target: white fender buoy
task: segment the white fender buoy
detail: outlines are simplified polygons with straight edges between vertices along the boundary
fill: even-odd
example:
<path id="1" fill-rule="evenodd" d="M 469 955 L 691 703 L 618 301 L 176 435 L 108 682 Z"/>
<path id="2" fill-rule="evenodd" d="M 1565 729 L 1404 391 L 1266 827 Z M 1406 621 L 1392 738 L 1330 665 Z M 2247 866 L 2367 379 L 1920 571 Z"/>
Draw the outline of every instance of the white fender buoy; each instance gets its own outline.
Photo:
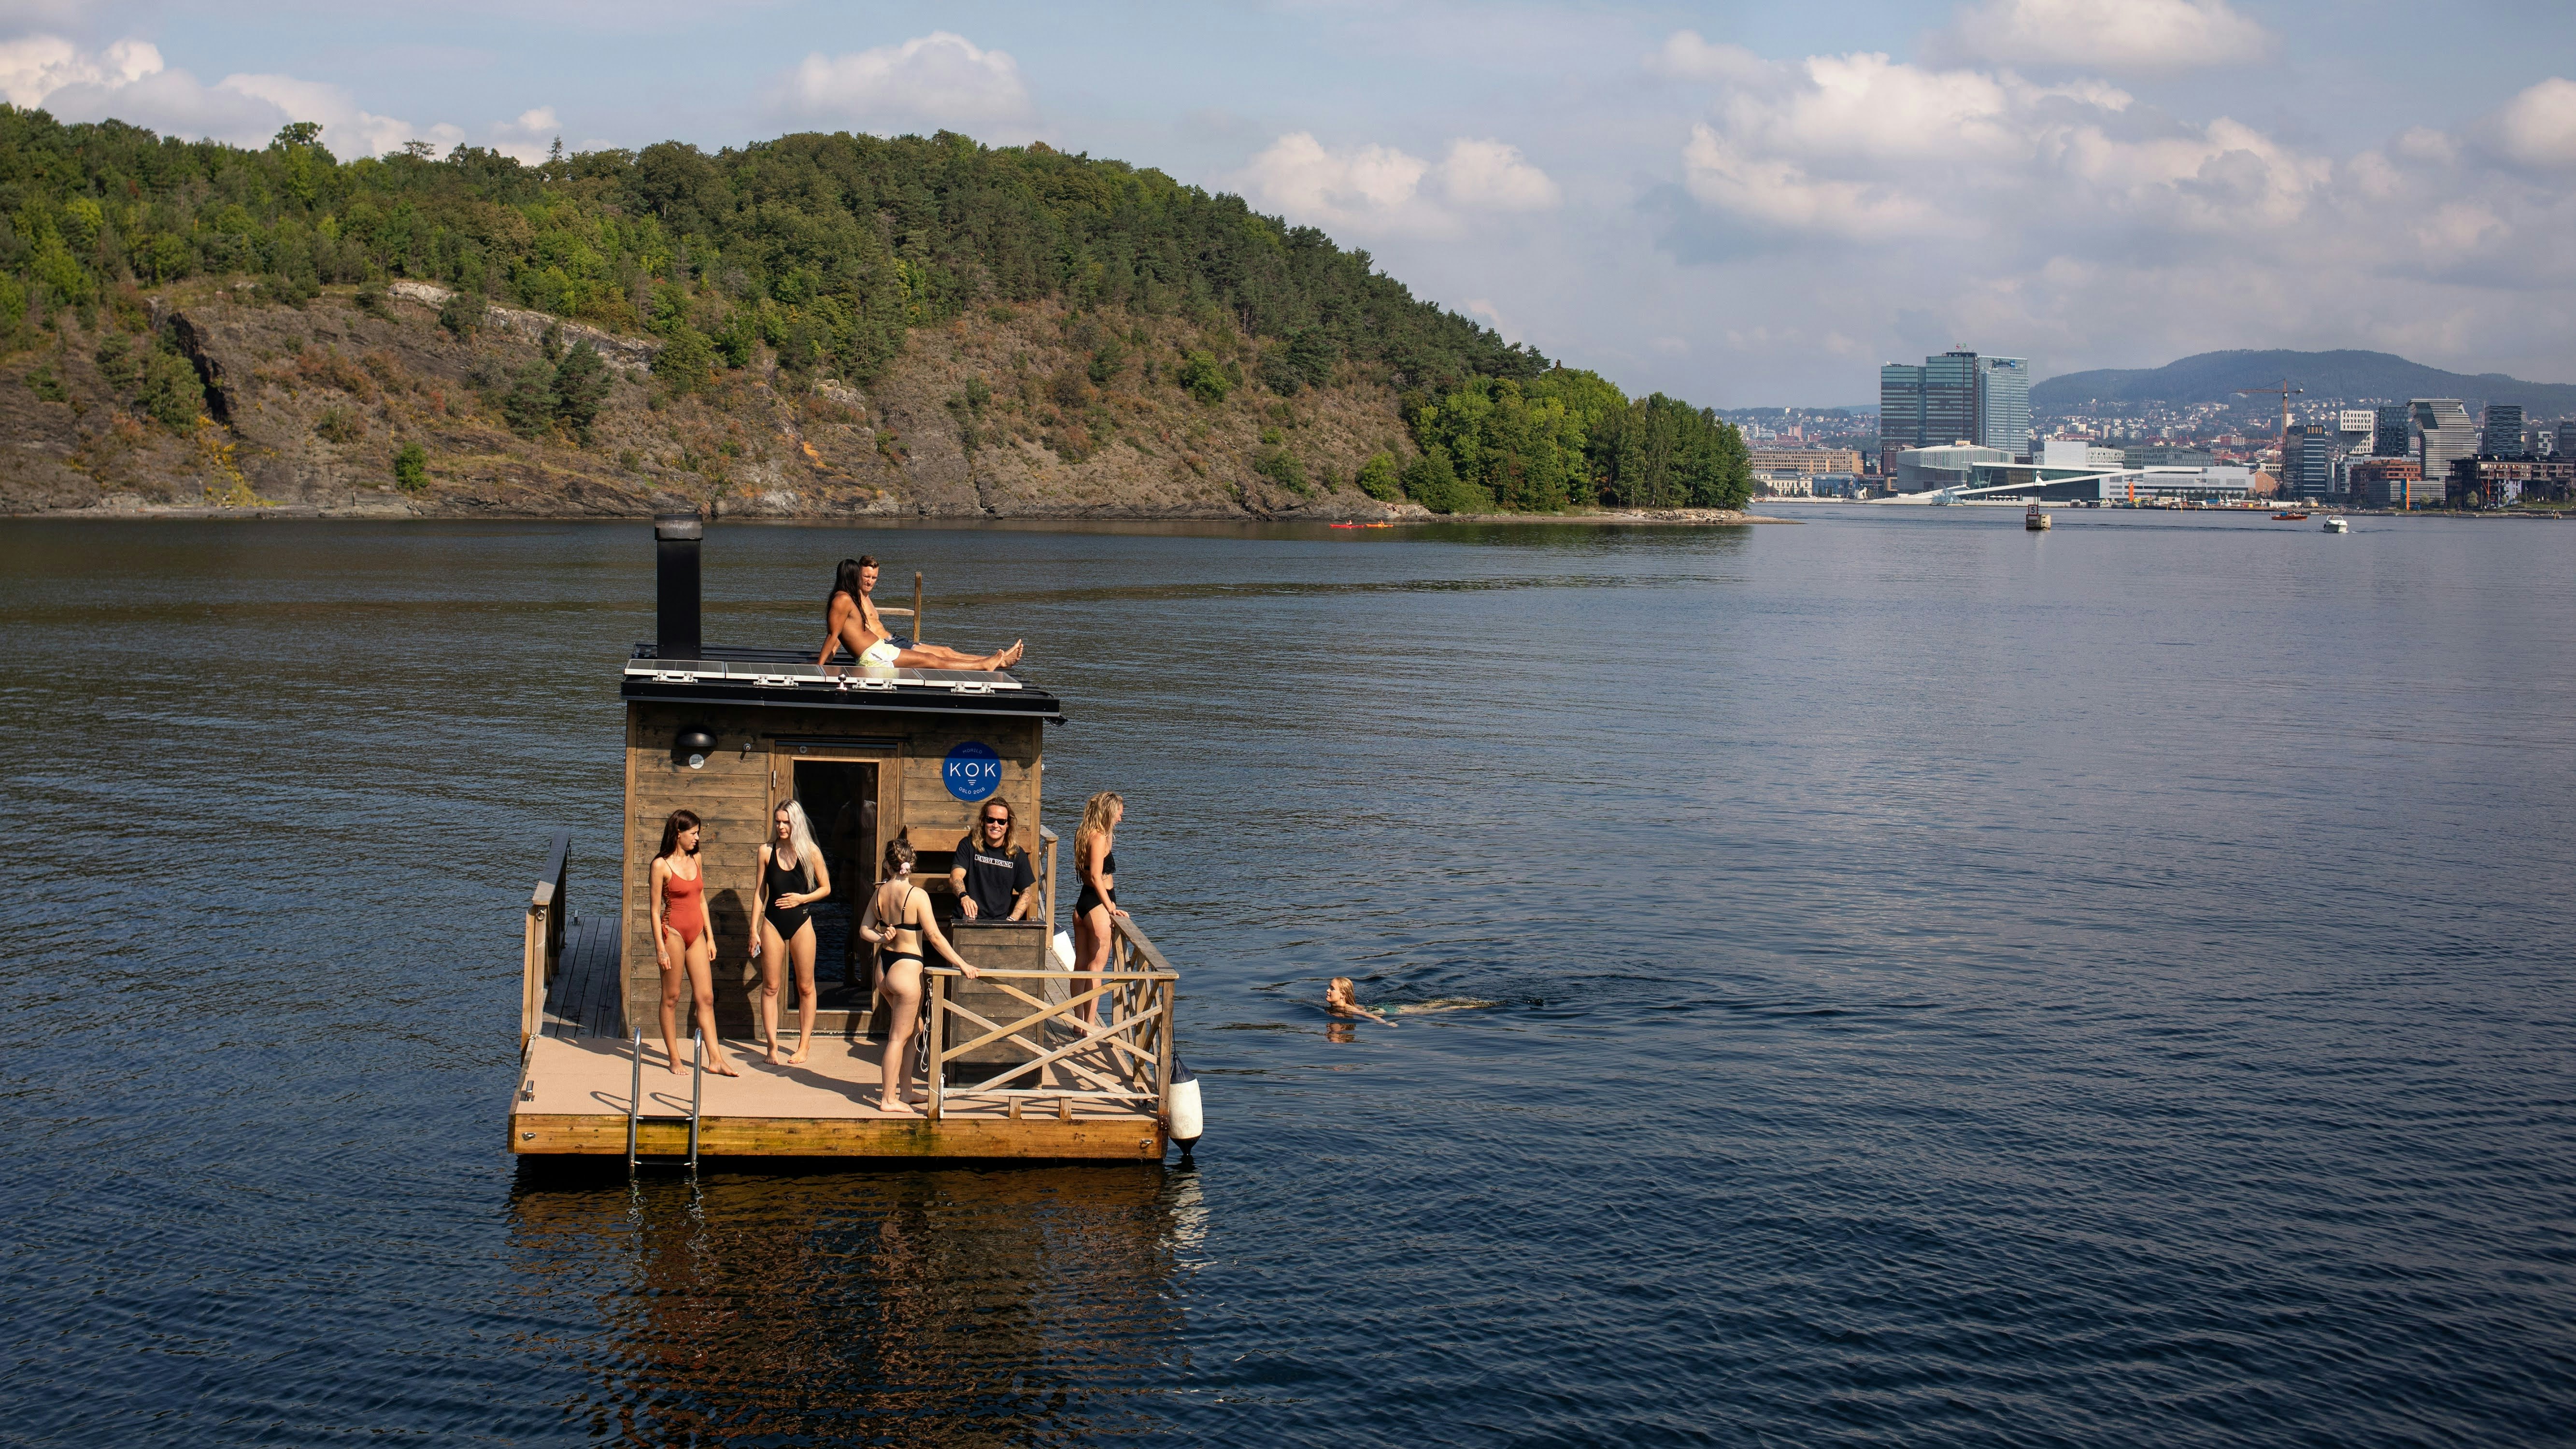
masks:
<path id="1" fill-rule="evenodd" d="M 1174 1071 L 1165 1100 L 1166 1112 L 1171 1140 L 1187 1154 L 1204 1132 L 1199 1083 L 1194 1075 L 1176 1055 L 1173 1065 Z"/>
<path id="2" fill-rule="evenodd" d="M 1052 953 L 1057 963 L 1057 969 L 1070 970 L 1074 967 L 1073 943 L 1069 931 L 1059 931 L 1053 935 L 1051 946 Z"/>

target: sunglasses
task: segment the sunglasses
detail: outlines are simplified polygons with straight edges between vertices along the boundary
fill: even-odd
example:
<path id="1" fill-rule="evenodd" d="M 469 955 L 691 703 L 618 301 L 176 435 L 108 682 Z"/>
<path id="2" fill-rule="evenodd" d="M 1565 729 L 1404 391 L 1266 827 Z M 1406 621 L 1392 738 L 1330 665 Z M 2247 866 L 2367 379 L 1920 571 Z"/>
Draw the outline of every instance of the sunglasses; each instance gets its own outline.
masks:
<path id="1" fill-rule="evenodd" d="M 1007 817 L 995 817 L 987 816 L 982 818 L 982 823 L 989 825 L 998 825 L 1007 826 L 1011 823 Z"/>

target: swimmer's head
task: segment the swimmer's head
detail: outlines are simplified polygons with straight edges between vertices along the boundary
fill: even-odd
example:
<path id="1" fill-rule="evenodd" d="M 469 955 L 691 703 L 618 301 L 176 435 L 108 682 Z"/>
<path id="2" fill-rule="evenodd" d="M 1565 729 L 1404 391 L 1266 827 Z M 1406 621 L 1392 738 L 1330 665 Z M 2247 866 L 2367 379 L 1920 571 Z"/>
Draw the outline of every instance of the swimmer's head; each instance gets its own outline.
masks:
<path id="1" fill-rule="evenodd" d="M 1350 1002 L 1353 995 L 1354 983 L 1352 978 L 1341 977 L 1331 979 L 1327 992 L 1327 1001 Z"/>

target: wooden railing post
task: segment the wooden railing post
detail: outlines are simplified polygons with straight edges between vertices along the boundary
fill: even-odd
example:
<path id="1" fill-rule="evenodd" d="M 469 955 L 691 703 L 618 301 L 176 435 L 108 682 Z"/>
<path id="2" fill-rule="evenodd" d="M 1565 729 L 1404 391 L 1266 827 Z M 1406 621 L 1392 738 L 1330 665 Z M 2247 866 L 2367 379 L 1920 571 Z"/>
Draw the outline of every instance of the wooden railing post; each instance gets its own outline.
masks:
<path id="1" fill-rule="evenodd" d="M 1052 951 L 1052 938 L 1056 928 L 1056 916 L 1055 911 L 1058 838 L 1055 832 L 1041 824 L 1039 831 L 1042 844 L 1043 870 L 1041 881 L 1041 893 L 1046 932 L 1048 937 L 1047 950 Z"/>
<path id="2" fill-rule="evenodd" d="M 913 601 L 913 617 L 911 622 L 914 648 L 920 647 L 926 642 L 923 631 L 923 574 L 916 571 Z"/>
<path id="3" fill-rule="evenodd" d="M 546 981 L 546 948 L 553 897 L 553 882 L 540 880 L 536 885 L 533 899 L 527 910 L 523 930 L 522 1007 L 518 1045 L 524 1056 L 540 1019 Z"/>
<path id="4" fill-rule="evenodd" d="M 523 927 L 522 1007 L 519 1042 L 523 1057 L 541 1022 L 544 998 L 562 958 L 565 925 L 565 888 L 568 866 L 569 832 L 556 831 L 552 837 L 547 863 L 534 889 Z"/>
<path id="5" fill-rule="evenodd" d="M 1177 982 L 1163 979 L 1155 984 L 1161 1005 L 1161 1017 L 1155 1065 L 1155 1099 L 1158 1115 L 1163 1117 L 1172 1079 L 1174 1049 Z M 1164 1120 L 1168 1127 L 1168 1117 L 1164 1115 Z"/>
<path id="6" fill-rule="evenodd" d="M 946 999 L 944 975 L 930 978 L 929 1053 L 926 1114 L 927 1121 L 936 1122 L 941 1118 L 945 1069 L 944 1026 Z"/>

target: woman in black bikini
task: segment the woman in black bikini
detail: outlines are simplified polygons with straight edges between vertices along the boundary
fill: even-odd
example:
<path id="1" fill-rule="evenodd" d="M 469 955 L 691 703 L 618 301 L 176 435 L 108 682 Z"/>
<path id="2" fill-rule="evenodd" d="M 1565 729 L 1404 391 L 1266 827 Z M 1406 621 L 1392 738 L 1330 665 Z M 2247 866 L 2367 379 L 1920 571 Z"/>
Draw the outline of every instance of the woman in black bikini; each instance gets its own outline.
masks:
<path id="1" fill-rule="evenodd" d="M 1075 841 L 1075 862 L 1080 888 L 1074 907 L 1076 969 L 1090 974 L 1070 984 L 1077 992 L 1098 989 L 1111 954 L 1112 916 L 1126 916 L 1114 898 L 1115 873 L 1114 834 L 1123 818 L 1123 798 L 1115 792 L 1099 792 L 1087 801 Z M 1079 1012 L 1085 1031 L 1097 1030 L 1099 1000 L 1086 1002 Z"/>
<path id="2" fill-rule="evenodd" d="M 761 968 L 760 1005 L 770 1065 L 779 1065 L 778 996 L 791 964 L 799 997 L 800 1043 L 785 1065 L 805 1063 L 816 1018 L 815 956 L 817 935 L 811 921 L 811 905 L 831 895 L 830 875 L 799 803 L 783 801 L 773 813 L 773 840 L 759 848 L 752 955 Z"/>
<path id="3" fill-rule="evenodd" d="M 888 844 L 884 856 L 885 880 L 874 890 L 859 929 L 863 939 L 882 948 L 879 994 L 892 1008 L 882 1067 L 879 1109 L 888 1112 L 910 1111 L 901 1094 L 909 1086 L 911 1044 L 923 997 L 923 944 L 928 943 L 970 979 L 982 974 L 956 952 L 934 921 L 928 893 L 909 881 L 916 854 L 908 841 L 900 838 Z"/>

